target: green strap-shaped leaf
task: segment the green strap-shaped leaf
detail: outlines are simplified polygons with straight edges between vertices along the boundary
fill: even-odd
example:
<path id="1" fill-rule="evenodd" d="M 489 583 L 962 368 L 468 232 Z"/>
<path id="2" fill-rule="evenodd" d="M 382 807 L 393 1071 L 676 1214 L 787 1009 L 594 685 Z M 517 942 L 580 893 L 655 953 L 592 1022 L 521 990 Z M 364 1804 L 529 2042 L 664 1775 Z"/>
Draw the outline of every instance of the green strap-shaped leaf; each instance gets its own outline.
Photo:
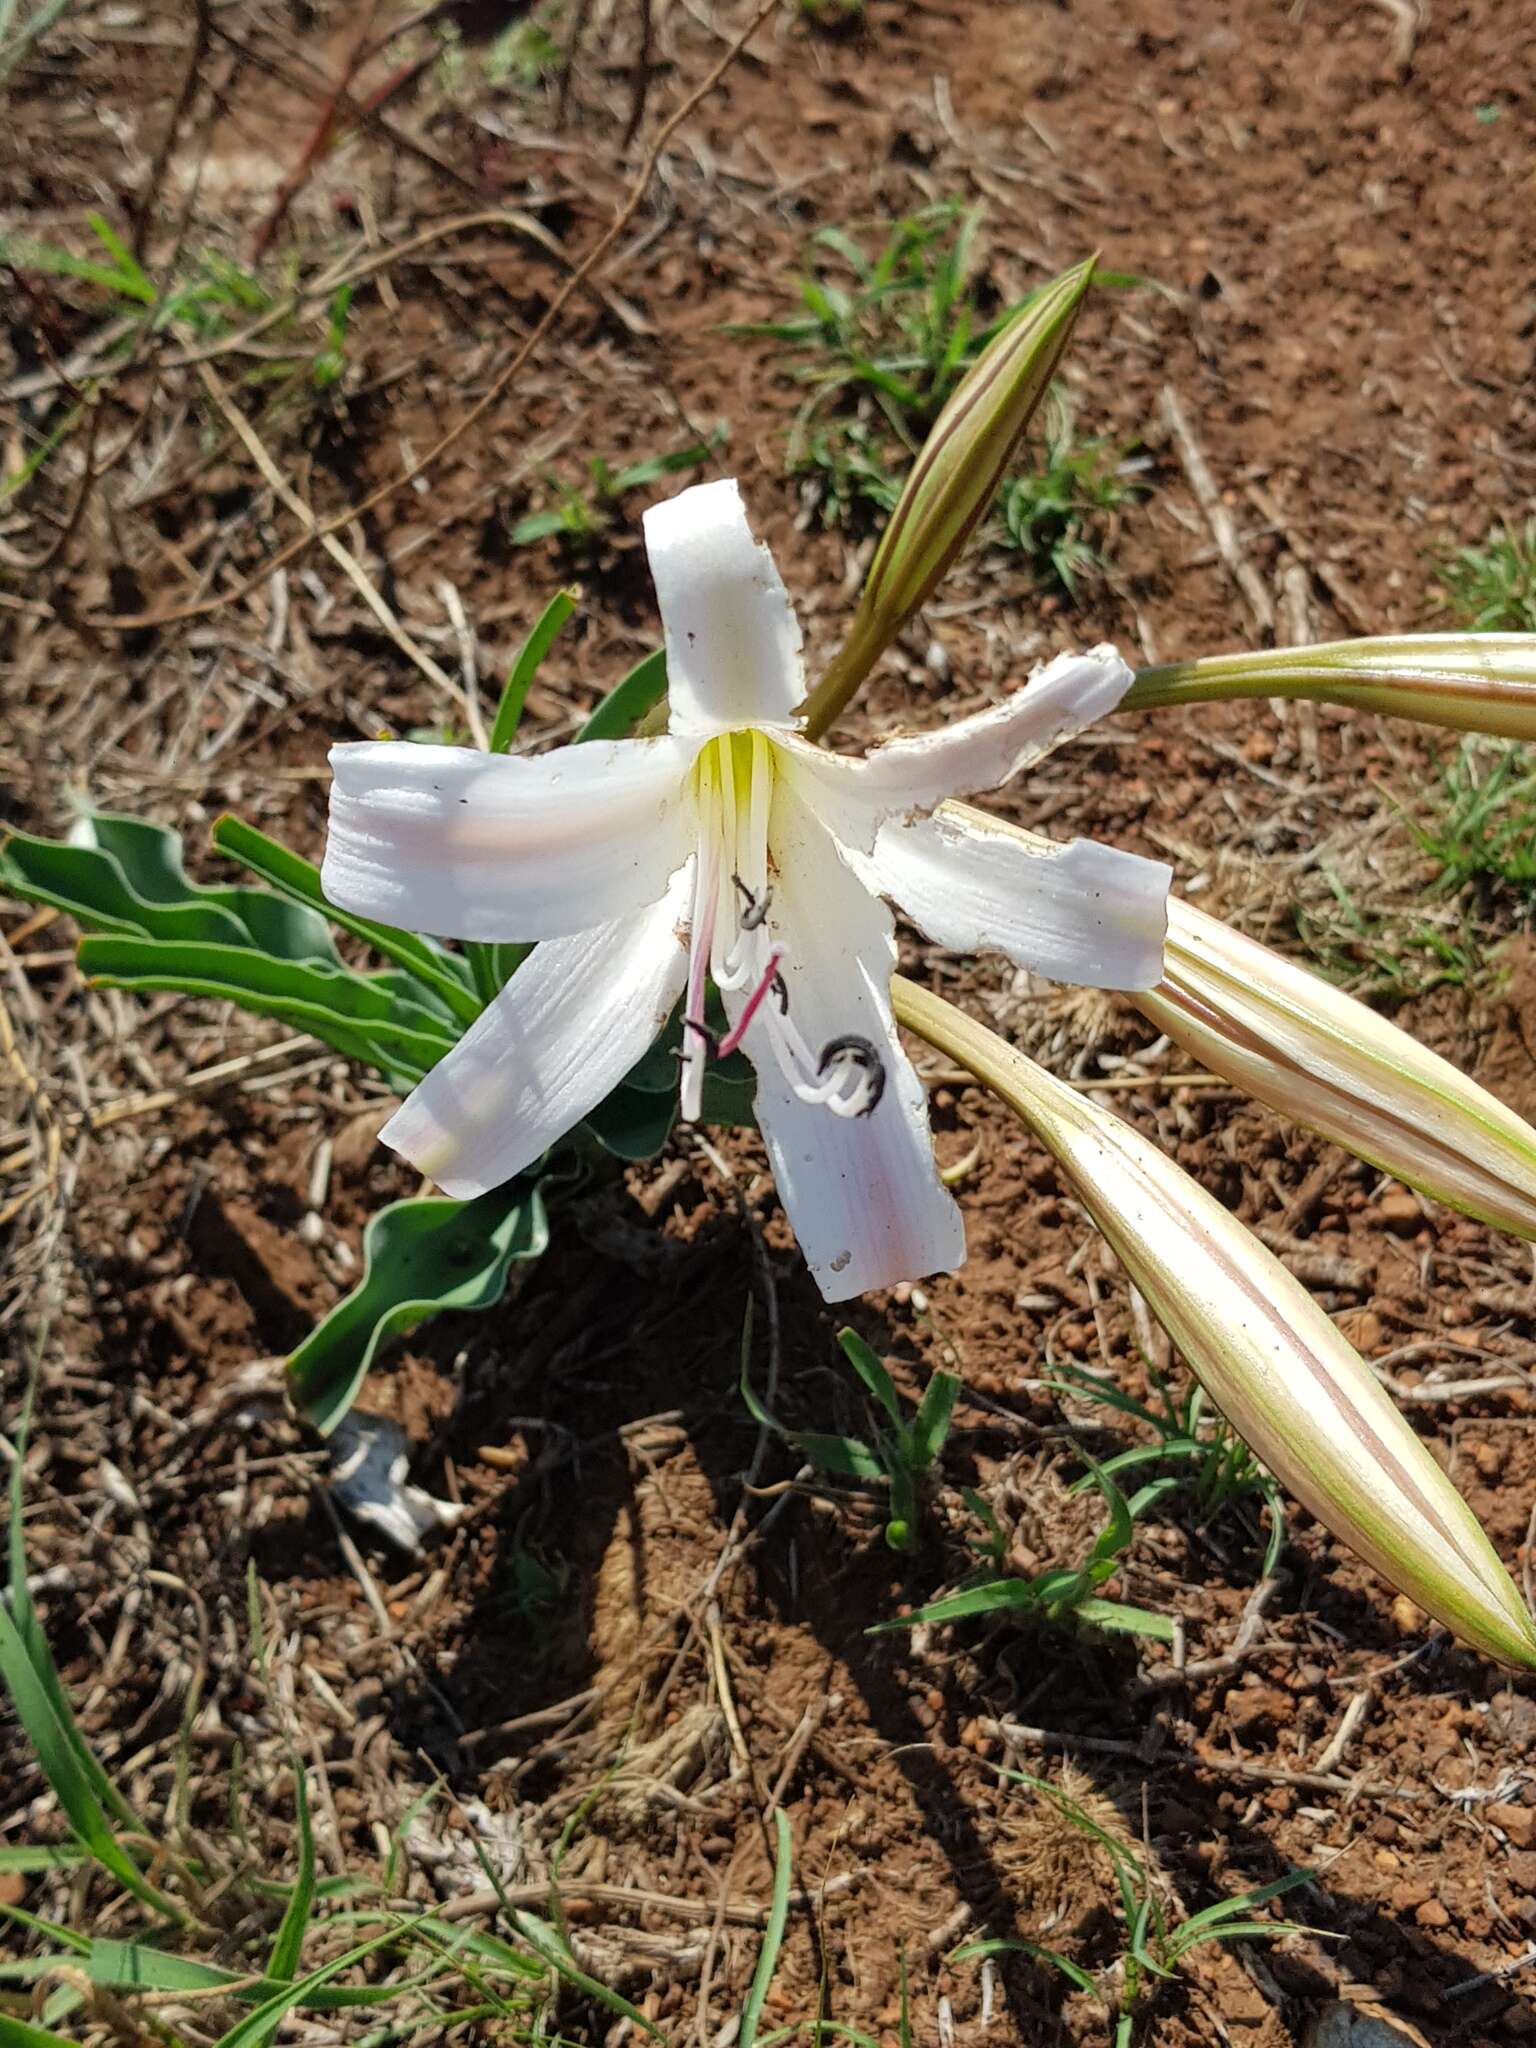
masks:
<path id="1" fill-rule="evenodd" d="M 677 1115 L 677 1096 L 634 1087 L 622 1082 L 586 1117 L 585 1126 L 603 1148 L 623 1161 L 649 1160 L 662 1150 Z"/>
<path id="2" fill-rule="evenodd" d="M 576 608 L 578 592 L 562 588 L 549 602 L 528 635 L 508 674 L 499 702 L 488 743 L 488 752 L 499 753 L 507 751 L 516 735 L 524 710 L 529 689 L 554 639 Z"/>
<path id="3" fill-rule="evenodd" d="M 74 2048 L 68 2037 L 5 2014 L 0 2014 L 0 2048 Z"/>
<path id="4" fill-rule="evenodd" d="M 258 948 L 279 958 L 340 965 L 325 918 L 268 892 L 244 887 L 203 888 L 185 875 L 178 835 L 145 821 L 102 813 L 87 820 L 94 842 L 83 846 L 12 832 L 0 847 L 0 890 L 66 910 L 87 930 L 112 931 L 168 940 L 205 941 Z"/>
<path id="5" fill-rule="evenodd" d="M 288 1360 L 288 1388 L 294 1403 L 317 1429 L 328 1433 L 344 1415 L 383 1341 L 445 1310 L 485 1310 L 501 1300 L 512 1262 L 539 1256 L 547 1244 L 548 1228 L 540 1188 L 521 1179 L 467 1203 L 431 1196 L 393 1203 L 372 1217 L 364 1233 L 365 1272 L 361 1283 L 324 1319 Z"/>
<path id="6" fill-rule="evenodd" d="M 662 701 L 668 687 L 664 651 L 658 650 L 640 660 L 607 694 L 592 711 L 576 735 L 578 741 L 626 737 L 644 716 Z"/>
<path id="7" fill-rule="evenodd" d="M 291 1760 L 294 1783 L 296 1828 L 299 1846 L 299 1862 L 297 1876 L 282 1918 L 268 1965 L 268 1977 L 280 1981 L 291 1981 L 297 1976 L 315 1899 L 315 1854 L 305 1771 L 302 1759 L 295 1753 Z"/>
<path id="8" fill-rule="evenodd" d="M 481 1005 L 471 989 L 463 960 L 426 938 L 355 916 L 331 904 L 323 892 L 319 870 L 312 863 L 241 820 L 226 814 L 216 821 L 211 834 L 213 846 L 268 881 L 282 895 L 311 908 L 371 946 L 381 956 L 395 961 L 433 993 L 460 1024 L 467 1026 L 479 1016 Z"/>
<path id="9" fill-rule="evenodd" d="M 8 1605 L 18 1647 L 29 1664 L 56 1723 L 73 1752 L 82 1779 L 105 1814 L 127 1829 L 139 1832 L 141 1825 L 131 1805 L 109 1778 L 80 1734 L 30 1591 L 23 1516 L 25 1452 L 30 1431 L 34 1388 L 29 1384 L 15 1431 L 16 1452 L 9 1481 L 7 1525 Z"/>
<path id="10" fill-rule="evenodd" d="M 211 944 L 185 944 L 116 936 L 83 939 L 78 952 L 81 971 L 98 984 L 138 991 L 157 990 L 227 999 L 254 1013 L 272 1017 L 311 1034 L 350 1057 L 378 1066 L 392 1079 L 416 1080 L 452 1048 L 451 1028 L 431 1012 L 404 999 L 400 989 L 329 966 L 275 959 L 253 949 Z"/>
<path id="11" fill-rule="evenodd" d="M 143 1905 L 175 1921 L 185 1918 L 180 1909 L 147 1880 L 118 1837 L 97 1795 L 96 1787 L 79 1754 L 79 1738 L 66 1702 L 62 1709 L 35 1665 L 6 1607 L 0 1603 L 0 1675 L 29 1744 L 73 1831 L 94 1859 Z"/>

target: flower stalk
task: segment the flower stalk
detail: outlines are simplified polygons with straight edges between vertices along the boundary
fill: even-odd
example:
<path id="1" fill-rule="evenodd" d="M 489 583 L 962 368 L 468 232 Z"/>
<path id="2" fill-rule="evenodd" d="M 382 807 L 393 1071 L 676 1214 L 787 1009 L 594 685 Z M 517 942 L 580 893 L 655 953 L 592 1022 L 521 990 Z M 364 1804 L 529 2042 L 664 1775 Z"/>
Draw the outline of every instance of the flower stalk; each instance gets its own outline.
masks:
<path id="1" fill-rule="evenodd" d="M 1402 717 L 1455 730 L 1522 740 L 1536 739 L 1536 635 L 1512 633 L 1448 633 L 1375 638 L 1220 655 L 1140 670 L 1123 709 L 1146 709 L 1240 698 L 1281 697 L 1322 701 L 1359 711 Z"/>
<path id="2" fill-rule="evenodd" d="M 1046 392 L 1071 336 L 1092 279 L 1096 258 L 1087 259 L 1048 284 L 990 343 L 944 406 L 914 464 L 872 560 L 848 638 L 804 704 L 804 731 L 813 740 L 828 731 L 900 629 L 925 603 L 988 508 L 1014 451 Z"/>
<path id="3" fill-rule="evenodd" d="M 1007 1102 L 1052 1154 L 1151 1308 L 1235 1430 L 1314 1515 L 1394 1585 L 1469 1645 L 1512 1667 L 1536 1668 L 1536 1627 L 1481 1527 L 1363 1360 L 1297 1280 L 1213 1197 L 1118 1116 L 1076 1092 L 938 996 L 899 977 L 891 989 L 896 1018 L 964 1067 Z"/>

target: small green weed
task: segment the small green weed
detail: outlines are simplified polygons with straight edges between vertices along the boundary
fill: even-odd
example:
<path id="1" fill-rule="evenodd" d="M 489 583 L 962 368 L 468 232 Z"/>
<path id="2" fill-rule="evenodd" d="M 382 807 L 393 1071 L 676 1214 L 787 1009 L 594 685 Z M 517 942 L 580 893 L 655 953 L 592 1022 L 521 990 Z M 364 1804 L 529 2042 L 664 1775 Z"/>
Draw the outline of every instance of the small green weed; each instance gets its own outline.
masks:
<path id="1" fill-rule="evenodd" d="M 707 439 L 674 451 L 653 455 L 615 471 L 602 457 L 590 460 L 586 482 L 575 486 L 550 473 L 545 482 L 554 495 L 552 501 L 515 521 L 507 534 L 512 546 L 522 547 L 555 537 L 567 555 L 576 558 L 590 556 L 621 517 L 621 501 L 627 493 L 706 464 L 724 438 L 723 427 Z"/>
<path id="2" fill-rule="evenodd" d="M 1536 632 L 1536 517 L 1531 517 L 1521 527 L 1495 526 L 1481 546 L 1457 548 L 1441 557 L 1436 571 L 1444 605 L 1460 625 L 1481 631 Z"/>
<path id="3" fill-rule="evenodd" d="M 1297 1871 L 1219 1902 L 1172 1926 L 1148 1869 L 1121 1838 L 1104 1827 L 1060 1788 L 1027 1772 L 999 1768 L 1000 1779 L 1028 1788 L 1052 1804 L 1067 1824 L 1093 1841 L 1109 1860 L 1114 1876 L 1123 1931 L 1121 1951 L 1109 1966 L 1095 1974 L 1061 1952 L 1017 1938 L 988 1938 L 966 1943 L 951 1954 L 950 1961 L 978 1960 L 1002 1953 L 1021 1953 L 1055 1970 L 1076 1988 L 1102 1997 L 1114 2021 L 1113 2048 L 1128 2048 L 1159 1984 L 1173 1980 L 1186 1956 L 1199 1944 L 1255 1938 L 1273 1940 L 1304 1930 L 1295 1923 L 1254 1919 L 1256 1908 L 1312 1880 L 1311 1871 Z"/>
<path id="4" fill-rule="evenodd" d="M 1325 909 L 1297 909 L 1297 935 L 1321 972 L 1359 995 L 1405 1000 L 1443 985 L 1464 986 L 1477 980 L 1485 967 L 1480 937 L 1457 918 L 1437 923 L 1421 905 L 1395 906 L 1380 914 L 1364 912 L 1337 871 L 1325 863 L 1319 865 L 1333 902 Z"/>
<path id="5" fill-rule="evenodd" d="M 935 1371 L 914 1414 L 908 1418 L 885 1365 L 856 1331 L 846 1327 L 838 1333 L 841 1348 L 873 1403 L 870 1439 L 789 1429 L 770 1415 L 756 1397 L 747 1378 L 744 1352 L 741 1385 L 743 1399 L 755 1420 L 789 1440 L 826 1473 L 868 1484 L 885 1484 L 889 1493 L 889 1513 L 883 1534 L 891 1549 L 910 1553 L 918 1547 L 922 1502 L 930 1487 L 948 1433 L 960 1384 L 956 1375 Z"/>
<path id="6" fill-rule="evenodd" d="M 828 36 L 848 35 L 863 28 L 866 21 L 865 0 L 798 0 L 799 14 L 811 27 Z"/>
<path id="7" fill-rule="evenodd" d="M 1509 889 L 1529 903 L 1536 900 L 1536 752 L 1518 743 L 1497 743 L 1478 738 L 1465 739 L 1445 768 L 1436 816 L 1413 828 L 1424 851 L 1441 865 L 1440 887 L 1453 891 L 1474 882 Z"/>
<path id="8" fill-rule="evenodd" d="M 291 289 L 276 293 L 254 272 L 215 251 L 203 251 L 183 273 L 160 284 L 144 268 L 102 214 L 92 212 L 84 220 L 94 247 L 84 256 L 65 246 L 0 234 L 0 267 L 74 283 L 104 297 L 106 313 L 124 323 L 112 355 L 121 360 L 149 335 L 169 335 L 198 347 L 214 345 L 258 325 L 279 351 L 273 358 L 244 366 L 238 380 L 246 386 L 277 385 L 318 398 L 334 397 L 345 375 L 353 288 L 343 284 L 324 301 L 324 332 L 317 344 L 302 341 L 299 295 Z M 75 403 L 47 425 L 20 468 L 0 481 L 0 503 L 30 483 L 83 416 L 84 408 Z"/>
<path id="9" fill-rule="evenodd" d="M 1139 1422 L 1152 1433 L 1153 1440 L 1115 1453 L 1077 1482 L 1074 1491 L 1086 1491 L 1102 1478 L 1153 1467 L 1167 1467 L 1172 1488 L 1188 1495 L 1201 1519 L 1209 1519 L 1229 1505 L 1257 1501 L 1269 1510 L 1269 1533 L 1263 1566 L 1266 1577 L 1274 1571 L 1285 1540 L 1285 1500 L 1272 1477 L 1214 1409 L 1198 1383 L 1180 1397 L 1155 1372 L 1151 1374 L 1156 1405 L 1148 1405 L 1094 1375 L 1068 1365 L 1055 1385 L 1057 1391 L 1078 1396 Z"/>
<path id="10" fill-rule="evenodd" d="M 1138 487 L 1120 451 L 1102 439 L 1079 439 L 1074 435 L 1071 407 L 1058 386 L 1045 408 L 1045 463 L 1040 472 L 1006 478 L 998 500 L 1002 542 L 1023 553 L 1043 577 L 1075 596 L 1078 580 L 1102 567 L 1097 538 L 1106 516 L 1134 495 Z"/>
<path id="11" fill-rule="evenodd" d="M 84 1740 L 30 1595 L 22 1533 L 22 1480 L 28 1414 L 23 1410 L 11 1472 L 8 1587 L 0 1603 L 0 1676 L 31 1756 L 70 1831 L 67 1841 L 0 1846 L 0 1875 L 50 1889 L 64 1920 L 0 1901 L 0 1915 L 22 1934 L 0 1960 L 0 2040 L 20 2048 L 68 2048 L 79 2027 L 103 2022 L 113 2037 L 213 2042 L 215 2048 L 265 2048 L 292 2017 L 370 2007 L 378 2022 L 366 2038 L 377 2045 L 440 2042 L 456 2029 L 495 2021 L 490 2036 L 513 2044 L 565 2039 L 553 2016 L 563 1994 L 591 2002 L 641 2035 L 666 2044 L 668 2036 L 618 1991 L 581 1967 L 564 1932 L 557 1894 L 546 1918 L 511 1902 L 475 1834 L 471 1838 L 511 1939 L 475 1923 L 395 1906 L 410 1823 L 440 1790 L 430 1786 L 400 1820 L 383 1872 L 318 1872 L 305 1761 L 291 1740 L 278 1739 L 292 1798 L 293 1874 L 276 1876 L 247 1799 L 258 1773 L 231 1773 L 228 1825 L 189 1827 L 179 1799 L 153 1832 L 107 1775 Z M 737 2036 L 743 2048 L 765 2048 L 796 2029 L 762 2037 L 759 2029 L 789 1919 L 792 1844 L 788 1818 L 778 1809 L 770 1912 Z M 283 1685 L 274 1675 L 259 1582 L 247 1580 L 251 1687 L 264 1701 L 264 1717 L 283 1727 Z M 172 2003 L 197 2011 L 196 2033 L 173 2033 L 160 2017 Z"/>
<path id="12" fill-rule="evenodd" d="M 552 10 L 545 9 L 513 22 L 493 39 L 485 51 L 482 63 L 486 79 L 493 84 L 511 83 L 529 92 L 537 87 L 561 64 L 561 47 L 551 27 Z"/>
<path id="13" fill-rule="evenodd" d="M 1133 1540 L 1136 1521 L 1178 1482 L 1157 1478 L 1128 1499 L 1105 1469 L 1089 1464 L 1089 1483 L 1098 1487 L 1108 1508 L 1108 1519 L 1081 1565 L 1050 1569 L 1029 1579 L 1016 1576 L 993 1577 L 1006 1556 L 1006 1535 L 981 1496 L 967 1490 L 966 1502 L 983 1523 L 985 1539 L 974 1547 L 987 1562 L 955 1590 L 907 1615 L 871 1626 L 871 1635 L 930 1623 L 947 1623 L 1006 1612 L 1032 1616 L 1057 1627 L 1085 1626 L 1172 1642 L 1174 1628 L 1169 1618 L 1135 1606 L 1102 1597 L 1100 1589 L 1114 1575 Z"/>

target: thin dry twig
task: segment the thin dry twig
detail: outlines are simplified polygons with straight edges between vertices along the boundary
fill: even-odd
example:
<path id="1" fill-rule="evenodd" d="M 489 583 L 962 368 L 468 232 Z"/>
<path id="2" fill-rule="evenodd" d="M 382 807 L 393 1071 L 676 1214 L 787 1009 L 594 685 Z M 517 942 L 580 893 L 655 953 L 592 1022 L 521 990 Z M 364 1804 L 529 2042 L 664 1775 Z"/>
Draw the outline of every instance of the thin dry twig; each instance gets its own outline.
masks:
<path id="1" fill-rule="evenodd" d="M 779 4 L 779 0 L 765 0 L 709 73 L 662 124 L 619 211 L 554 296 L 505 369 L 491 383 L 485 394 L 424 453 L 353 506 L 308 529 L 279 550 L 232 591 L 155 613 L 94 615 L 86 622 L 99 629 L 121 631 L 155 627 L 207 614 L 244 599 L 266 582 L 275 571 L 369 513 L 425 474 L 499 402 L 578 290 L 620 239 L 638 212 L 667 144 L 680 126 L 714 90 Z"/>
<path id="2" fill-rule="evenodd" d="M 477 712 L 466 692 L 427 654 L 405 630 L 355 556 L 335 538 L 330 527 L 320 528 L 313 512 L 283 476 L 245 416 L 235 407 L 211 363 L 199 366 L 199 375 L 211 398 L 251 456 L 275 495 L 303 522 L 346 575 L 391 640 L 432 684 L 460 702 L 473 727 Z"/>
<path id="3" fill-rule="evenodd" d="M 1180 399 L 1171 385 L 1164 385 L 1160 397 L 1160 411 L 1195 496 L 1211 530 L 1217 551 L 1249 608 L 1256 627 L 1266 635 L 1274 630 L 1274 610 L 1268 589 L 1243 550 L 1236 525 L 1222 498 Z"/>

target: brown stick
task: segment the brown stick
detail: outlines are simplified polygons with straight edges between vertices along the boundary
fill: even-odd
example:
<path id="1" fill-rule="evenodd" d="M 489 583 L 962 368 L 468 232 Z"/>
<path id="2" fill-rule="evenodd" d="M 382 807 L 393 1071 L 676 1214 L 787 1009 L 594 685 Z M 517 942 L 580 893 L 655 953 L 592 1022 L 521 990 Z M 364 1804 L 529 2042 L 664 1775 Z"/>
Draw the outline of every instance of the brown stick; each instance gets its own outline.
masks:
<path id="1" fill-rule="evenodd" d="M 340 107 L 368 47 L 379 0 L 364 0 L 361 16 L 345 56 L 335 86 L 323 104 L 321 113 L 292 172 L 281 187 L 273 206 L 257 232 L 252 247 L 252 261 L 260 261 L 278 233 L 296 196 L 308 181 L 335 128 Z"/>
<path id="2" fill-rule="evenodd" d="M 1234 522 L 1224 503 L 1177 393 L 1171 385 L 1164 385 L 1160 400 L 1160 411 L 1188 479 L 1208 523 L 1216 548 L 1249 608 L 1257 627 L 1268 634 L 1274 627 L 1274 614 L 1269 592 L 1242 549 Z"/>

